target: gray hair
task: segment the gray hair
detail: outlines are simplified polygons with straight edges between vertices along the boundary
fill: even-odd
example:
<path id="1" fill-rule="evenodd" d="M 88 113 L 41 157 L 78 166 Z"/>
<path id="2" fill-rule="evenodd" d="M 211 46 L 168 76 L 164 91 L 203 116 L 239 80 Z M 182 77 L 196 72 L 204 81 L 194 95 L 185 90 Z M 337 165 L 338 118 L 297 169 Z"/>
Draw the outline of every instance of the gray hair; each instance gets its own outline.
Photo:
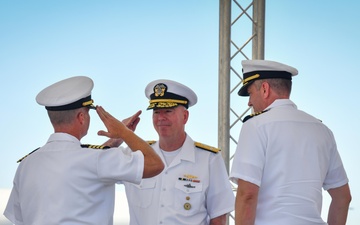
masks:
<path id="1" fill-rule="evenodd" d="M 281 96 L 286 95 L 290 95 L 292 87 L 292 81 L 290 80 L 278 78 L 272 78 L 270 79 L 263 79 L 257 80 L 254 82 L 254 86 L 259 90 L 261 86 L 262 82 L 267 82 L 274 91 L 275 92 L 279 95 Z"/>
<path id="2" fill-rule="evenodd" d="M 48 115 L 52 124 L 54 125 L 58 125 L 71 124 L 76 118 L 77 114 L 83 110 L 85 109 L 83 108 L 78 108 L 78 109 L 59 111 L 48 111 Z"/>

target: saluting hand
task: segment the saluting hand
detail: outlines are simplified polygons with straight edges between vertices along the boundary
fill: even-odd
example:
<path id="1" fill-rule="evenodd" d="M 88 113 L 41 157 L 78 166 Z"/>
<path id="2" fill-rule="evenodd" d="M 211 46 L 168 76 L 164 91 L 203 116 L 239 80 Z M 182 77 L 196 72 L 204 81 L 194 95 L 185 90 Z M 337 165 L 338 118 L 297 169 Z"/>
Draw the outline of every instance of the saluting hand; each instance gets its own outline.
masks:
<path id="1" fill-rule="evenodd" d="M 102 130 L 98 131 L 98 135 L 103 136 L 105 136 L 111 138 L 122 138 L 123 133 L 124 129 L 128 129 L 125 125 L 125 124 L 118 120 L 109 113 L 102 108 L 104 107 L 98 106 L 97 105 L 96 110 L 97 112 L 101 120 L 102 120 L 108 131 L 106 131 Z"/>
<path id="2" fill-rule="evenodd" d="M 140 110 L 130 117 L 126 118 L 127 119 L 122 120 L 123 124 L 128 128 L 133 131 L 135 131 L 136 127 L 140 120 L 140 119 L 139 115 L 143 112 Z M 120 146 L 123 142 L 124 141 L 120 138 L 110 138 L 110 139 L 103 144 L 103 145 L 111 147 L 116 147 Z"/>
<path id="3" fill-rule="evenodd" d="M 135 113 L 135 114 L 130 117 L 127 118 L 121 121 L 130 129 L 130 130 L 135 131 L 136 128 L 138 123 L 139 123 L 140 119 L 140 117 L 139 117 L 142 112 L 140 109 L 139 111 Z"/>

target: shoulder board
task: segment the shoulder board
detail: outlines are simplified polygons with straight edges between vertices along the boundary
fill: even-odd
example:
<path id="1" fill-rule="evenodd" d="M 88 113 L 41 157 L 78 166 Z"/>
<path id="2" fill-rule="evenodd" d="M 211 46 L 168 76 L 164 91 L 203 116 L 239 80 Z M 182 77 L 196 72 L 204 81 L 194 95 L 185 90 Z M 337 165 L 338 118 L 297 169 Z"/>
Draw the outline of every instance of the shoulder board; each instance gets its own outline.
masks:
<path id="1" fill-rule="evenodd" d="M 107 149 L 111 148 L 109 146 L 99 145 L 84 144 L 81 144 L 81 147 L 84 148 L 100 149 Z"/>
<path id="2" fill-rule="evenodd" d="M 217 152 L 222 151 L 218 148 L 217 148 L 207 145 L 197 142 L 194 143 L 196 147 L 201 149 L 209 151 L 213 153 L 219 153 Z"/>
<path id="3" fill-rule="evenodd" d="M 248 120 L 254 117 L 266 112 L 270 110 L 271 109 L 266 109 L 268 110 L 265 110 L 261 112 L 256 113 L 248 115 L 244 118 L 242 122 L 244 123 Z"/>
<path id="4" fill-rule="evenodd" d="M 29 153 L 17 161 L 17 163 L 19 163 L 27 157 L 39 149 L 40 148 L 38 148 L 34 150 Z"/>
<path id="5" fill-rule="evenodd" d="M 151 145 L 157 142 L 153 140 L 151 140 L 146 142 L 150 145 Z"/>

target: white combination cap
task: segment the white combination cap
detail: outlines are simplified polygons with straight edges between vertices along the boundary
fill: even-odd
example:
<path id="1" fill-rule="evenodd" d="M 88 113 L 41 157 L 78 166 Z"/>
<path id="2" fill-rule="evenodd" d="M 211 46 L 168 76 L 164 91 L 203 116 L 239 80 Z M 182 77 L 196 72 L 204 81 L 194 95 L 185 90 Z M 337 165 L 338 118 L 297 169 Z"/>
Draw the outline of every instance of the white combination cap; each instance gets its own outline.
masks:
<path id="1" fill-rule="evenodd" d="M 44 89 L 36 96 L 36 100 L 38 104 L 45 106 L 46 109 L 50 111 L 57 111 L 70 110 L 79 108 L 84 107 L 95 108 L 93 104 L 93 100 L 91 98 L 91 92 L 94 86 L 93 81 L 89 77 L 83 76 L 77 76 L 69 78 L 60 81 L 49 86 Z"/>
<path id="2" fill-rule="evenodd" d="M 243 82 L 242 80 L 243 86 L 239 89 L 238 95 L 243 96 L 247 96 L 249 95 L 247 91 L 248 86 L 254 81 L 259 79 L 263 79 L 278 78 L 291 80 L 293 75 L 294 76 L 298 74 L 298 70 L 295 68 L 278 62 L 267 60 L 242 60 L 243 74 Z"/>
<path id="3" fill-rule="evenodd" d="M 197 96 L 193 90 L 186 86 L 182 84 L 175 81 L 163 79 L 159 79 L 151 82 L 146 86 L 145 90 L 145 94 L 148 99 L 150 104 L 147 109 L 153 109 L 172 108 L 181 105 L 185 106 L 187 108 L 192 106 L 197 103 Z"/>

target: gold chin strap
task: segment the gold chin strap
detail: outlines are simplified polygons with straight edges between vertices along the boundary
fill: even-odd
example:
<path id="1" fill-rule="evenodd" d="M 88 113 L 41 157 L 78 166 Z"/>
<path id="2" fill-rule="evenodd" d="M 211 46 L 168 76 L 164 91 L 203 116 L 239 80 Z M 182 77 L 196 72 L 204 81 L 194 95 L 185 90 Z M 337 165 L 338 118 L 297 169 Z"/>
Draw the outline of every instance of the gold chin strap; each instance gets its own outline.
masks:
<path id="1" fill-rule="evenodd" d="M 149 101 L 150 105 L 149 105 L 148 109 L 157 108 L 171 108 L 176 106 L 180 104 L 185 105 L 187 104 L 187 101 L 185 100 L 167 99 L 154 99 Z"/>
<path id="2" fill-rule="evenodd" d="M 183 104 L 187 104 L 187 101 L 186 100 L 182 100 L 168 99 L 154 99 L 149 101 L 150 104 L 153 103 L 163 102 L 166 103 L 164 102 L 169 103 L 174 103 Z"/>
<path id="3" fill-rule="evenodd" d="M 83 102 L 82 105 L 83 107 L 90 106 L 92 105 L 94 101 L 92 100 L 88 100 L 90 101 Z"/>
<path id="4" fill-rule="evenodd" d="M 258 74 L 254 74 L 256 75 L 253 75 L 243 80 L 243 85 L 244 85 L 250 81 L 259 77 L 261 76 Z"/>
<path id="5" fill-rule="evenodd" d="M 87 107 L 91 109 L 96 109 L 96 106 L 94 105 L 93 104 L 94 101 L 92 100 L 88 100 L 90 101 L 87 101 L 83 103 L 82 104 L 83 107 Z"/>

